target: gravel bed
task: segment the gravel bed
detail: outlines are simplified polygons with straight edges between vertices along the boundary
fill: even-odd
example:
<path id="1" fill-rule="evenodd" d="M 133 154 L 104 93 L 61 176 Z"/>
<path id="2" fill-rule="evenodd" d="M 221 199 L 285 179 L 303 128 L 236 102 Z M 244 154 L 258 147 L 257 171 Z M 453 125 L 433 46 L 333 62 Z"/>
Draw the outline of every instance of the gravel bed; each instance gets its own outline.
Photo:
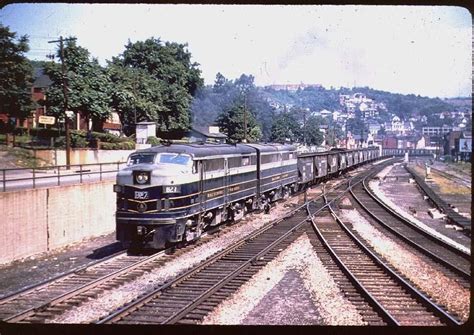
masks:
<path id="1" fill-rule="evenodd" d="M 174 277 L 183 271 L 193 266 L 233 243 L 241 239 L 270 221 L 279 217 L 288 212 L 288 206 L 298 202 L 299 197 L 294 197 L 285 202 L 277 203 L 272 207 L 270 214 L 258 213 L 251 213 L 239 222 L 234 224 L 232 229 L 225 232 L 221 232 L 214 234 L 212 239 L 198 247 L 163 265 L 129 283 L 123 285 L 115 289 L 106 292 L 74 309 L 69 310 L 65 313 L 53 319 L 46 321 L 52 323 L 87 323 L 92 322 L 107 314 L 115 309 L 145 293 L 151 290 L 161 283 Z M 311 192 L 318 192 L 314 190 Z"/>
<path id="2" fill-rule="evenodd" d="M 311 324 L 334 325 L 362 325 L 366 324 L 350 301 L 346 300 L 334 281 L 317 256 L 306 234 L 304 234 L 282 252 L 246 283 L 233 295 L 224 301 L 210 314 L 203 320 L 203 324 L 223 324 L 227 325 L 246 324 L 290 324 L 294 325 Z M 281 294 L 280 288 L 292 291 L 291 295 Z M 312 301 L 305 300 L 308 296 Z M 286 285 L 291 283 L 299 285 Z"/>
<path id="3" fill-rule="evenodd" d="M 363 218 L 357 210 L 341 210 L 341 217 L 347 221 L 352 223 L 354 229 L 382 256 L 404 275 L 422 290 L 427 293 L 435 300 L 439 303 L 447 306 L 448 310 L 459 315 L 462 321 L 466 321 L 469 317 L 470 301 L 470 291 L 464 288 L 454 280 L 448 277 L 438 270 L 425 262 L 419 257 L 413 253 L 406 250 L 398 244 L 387 237 Z"/>
<path id="4" fill-rule="evenodd" d="M 380 188 L 380 182 L 376 180 L 373 180 L 368 183 L 370 188 L 380 200 L 381 200 L 388 206 L 394 210 L 400 215 L 416 225 L 427 232 L 435 236 L 449 244 L 461 250 L 470 254 L 470 248 L 464 246 L 432 228 L 428 226 L 411 215 L 397 205 L 387 196 L 384 193 Z"/>

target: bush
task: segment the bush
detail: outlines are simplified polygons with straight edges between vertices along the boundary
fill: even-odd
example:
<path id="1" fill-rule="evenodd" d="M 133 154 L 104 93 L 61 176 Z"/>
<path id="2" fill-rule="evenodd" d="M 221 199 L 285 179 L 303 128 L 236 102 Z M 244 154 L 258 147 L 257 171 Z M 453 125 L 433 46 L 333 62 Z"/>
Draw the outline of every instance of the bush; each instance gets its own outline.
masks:
<path id="1" fill-rule="evenodd" d="M 100 144 L 100 148 L 106 150 L 133 150 L 135 147 L 135 143 L 133 142 L 127 141 L 129 142 L 113 143 L 101 142 Z"/>
<path id="2" fill-rule="evenodd" d="M 89 143 L 83 134 L 77 133 L 78 132 L 74 133 L 71 132 L 71 147 L 76 148 L 87 148 L 89 145 Z"/>
<path id="3" fill-rule="evenodd" d="M 151 145 L 154 146 L 160 145 L 160 139 L 155 136 L 149 136 L 147 139 L 146 143 Z"/>
<path id="4" fill-rule="evenodd" d="M 93 132 L 91 134 L 93 139 L 98 139 L 102 142 L 114 143 L 129 142 L 132 138 L 123 137 L 117 136 L 109 133 L 105 133 Z"/>

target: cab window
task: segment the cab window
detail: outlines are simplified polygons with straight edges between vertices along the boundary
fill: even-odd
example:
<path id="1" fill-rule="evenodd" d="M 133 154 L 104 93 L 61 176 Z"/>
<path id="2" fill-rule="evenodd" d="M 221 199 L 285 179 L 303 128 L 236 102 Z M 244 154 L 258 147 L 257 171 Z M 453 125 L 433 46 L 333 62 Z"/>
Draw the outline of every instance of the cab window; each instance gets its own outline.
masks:
<path id="1" fill-rule="evenodd" d="M 136 153 L 129 156 L 127 163 L 128 166 L 139 164 L 153 164 L 155 159 L 156 154 L 152 153 Z"/>
<path id="2" fill-rule="evenodd" d="M 162 152 L 159 157 L 158 163 L 173 164 L 184 165 L 184 166 L 188 165 L 188 164 L 190 160 L 190 156 L 186 155 L 179 154 L 163 153 Z"/>

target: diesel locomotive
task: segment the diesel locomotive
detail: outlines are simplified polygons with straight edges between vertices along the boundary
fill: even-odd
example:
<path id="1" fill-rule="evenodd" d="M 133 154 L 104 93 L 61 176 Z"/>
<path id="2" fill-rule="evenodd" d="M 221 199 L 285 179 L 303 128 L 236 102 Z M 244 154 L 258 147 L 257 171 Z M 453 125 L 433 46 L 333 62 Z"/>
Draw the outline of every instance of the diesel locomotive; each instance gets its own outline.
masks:
<path id="1" fill-rule="evenodd" d="M 244 216 L 246 212 L 267 207 L 271 202 L 287 197 L 298 190 L 335 176 L 347 170 L 380 157 L 381 153 L 379 147 L 372 147 L 354 150 L 333 150 L 326 152 L 307 153 L 298 155 L 295 146 L 278 144 L 207 144 L 177 144 L 163 145 L 137 151 L 129 156 L 126 167 L 118 172 L 114 190 L 117 194 L 116 225 L 116 237 L 126 248 L 141 247 L 163 248 L 170 244 L 197 239 L 205 229 L 229 220 L 238 220 Z"/>

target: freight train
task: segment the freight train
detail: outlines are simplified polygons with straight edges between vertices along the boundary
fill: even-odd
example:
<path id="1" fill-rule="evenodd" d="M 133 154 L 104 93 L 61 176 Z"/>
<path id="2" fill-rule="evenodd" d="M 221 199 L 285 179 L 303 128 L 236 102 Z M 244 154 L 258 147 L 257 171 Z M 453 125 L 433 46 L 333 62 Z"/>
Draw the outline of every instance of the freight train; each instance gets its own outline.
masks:
<path id="1" fill-rule="evenodd" d="M 230 220 L 239 220 L 249 211 L 267 208 L 272 202 L 289 196 L 297 191 L 340 174 L 348 170 L 386 155 L 398 155 L 403 154 L 395 149 L 382 153 L 379 147 L 373 147 L 351 150 L 338 149 L 324 152 L 298 154 L 294 145 L 270 144 L 207 144 L 174 144 L 157 146 L 137 151 L 129 156 L 126 167 L 118 172 L 114 190 L 117 199 L 116 218 L 116 237 L 125 248 L 142 247 L 162 248 L 177 242 L 195 240 L 209 227 L 213 227 Z"/>

